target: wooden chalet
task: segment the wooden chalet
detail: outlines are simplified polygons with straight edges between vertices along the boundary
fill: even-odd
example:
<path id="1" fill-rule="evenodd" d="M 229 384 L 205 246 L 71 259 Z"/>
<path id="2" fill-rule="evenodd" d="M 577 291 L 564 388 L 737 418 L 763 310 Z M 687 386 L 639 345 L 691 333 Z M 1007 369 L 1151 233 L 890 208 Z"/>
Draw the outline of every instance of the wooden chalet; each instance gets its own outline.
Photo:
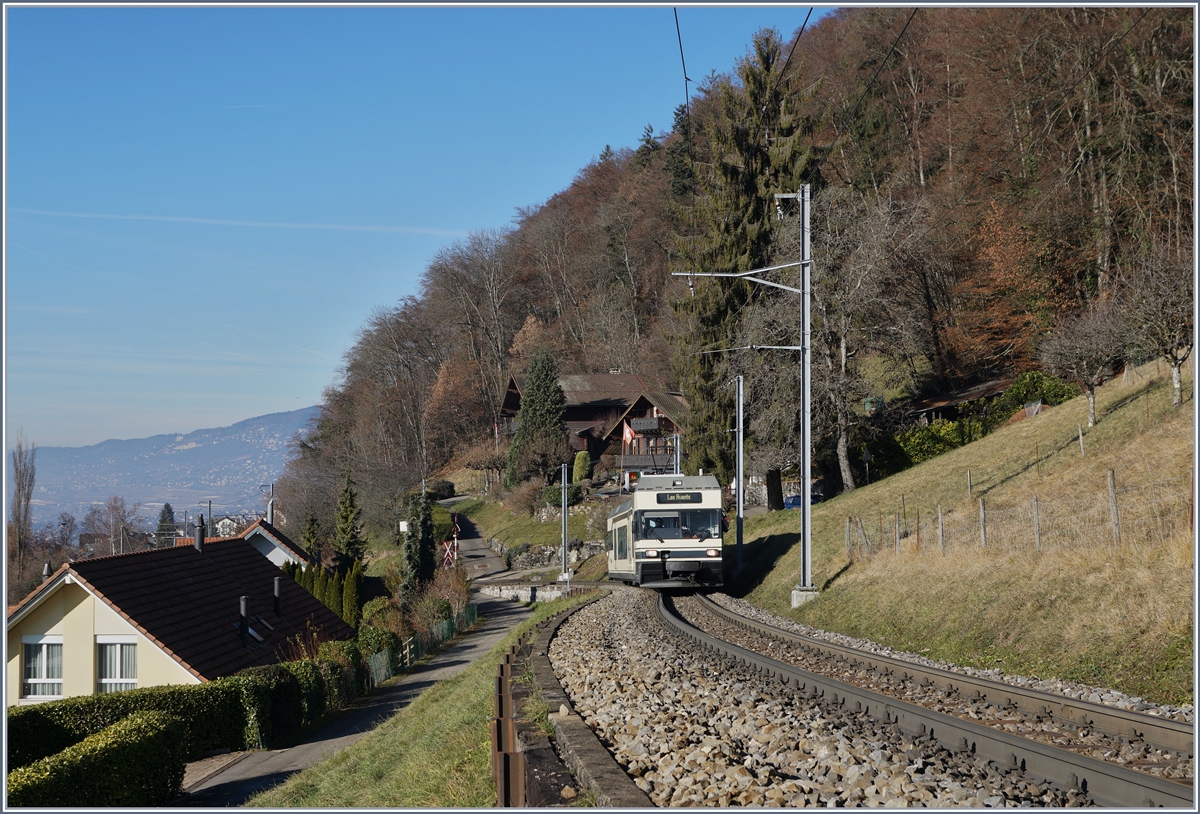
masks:
<path id="1" fill-rule="evenodd" d="M 636 374 L 576 374 L 560 376 L 559 383 L 565 398 L 564 420 L 567 426 L 571 448 L 576 451 L 587 450 L 594 461 L 602 461 L 608 469 L 667 472 L 672 470 L 674 461 L 674 435 L 681 434 L 686 405 L 681 393 L 651 389 Z M 515 432 L 524 377 L 511 376 L 501 408 L 506 430 L 510 434 Z"/>

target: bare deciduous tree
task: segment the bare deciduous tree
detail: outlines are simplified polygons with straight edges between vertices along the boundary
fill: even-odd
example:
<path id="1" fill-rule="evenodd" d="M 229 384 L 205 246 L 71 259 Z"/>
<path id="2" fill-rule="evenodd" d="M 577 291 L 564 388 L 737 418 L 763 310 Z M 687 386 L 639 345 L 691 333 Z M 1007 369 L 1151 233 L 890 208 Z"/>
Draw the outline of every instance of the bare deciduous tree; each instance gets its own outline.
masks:
<path id="1" fill-rule="evenodd" d="M 1066 321 L 1043 341 L 1040 353 L 1042 364 L 1054 375 L 1077 382 L 1085 389 L 1088 402 L 1088 427 L 1096 424 L 1095 389 L 1113 376 L 1120 367 L 1125 353 L 1126 324 L 1122 316 L 1120 304 L 1111 298 L 1095 302 L 1083 312 Z"/>
<path id="2" fill-rule="evenodd" d="M 81 534 L 91 535 L 94 540 L 103 540 L 107 543 L 109 555 L 133 552 L 147 547 L 150 538 L 147 520 L 137 514 L 141 504 L 136 503 L 128 508 L 122 496 L 112 496 L 104 504 L 93 504 L 85 516 L 80 529 Z"/>
<path id="3" fill-rule="evenodd" d="M 1181 368 L 1193 349 L 1194 311 L 1194 297 L 1191 256 L 1174 254 L 1161 248 L 1139 260 L 1127 274 L 1125 279 L 1131 344 L 1148 355 L 1163 358 L 1171 367 L 1173 390 L 1173 407 L 1182 405 Z"/>

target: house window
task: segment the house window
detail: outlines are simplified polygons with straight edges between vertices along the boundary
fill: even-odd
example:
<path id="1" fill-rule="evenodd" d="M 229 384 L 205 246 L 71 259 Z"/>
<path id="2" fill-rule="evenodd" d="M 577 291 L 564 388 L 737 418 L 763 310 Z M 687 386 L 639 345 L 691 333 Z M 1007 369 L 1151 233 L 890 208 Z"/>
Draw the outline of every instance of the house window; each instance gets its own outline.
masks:
<path id="1" fill-rule="evenodd" d="M 136 689 L 137 683 L 136 636 L 97 636 L 97 693 L 108 693 Z"/>
<path id="2" fill-rule="evenodd" d="M 23 669 L 22 698 L 62 698 L 62 636 L 22 636 L 22 642 L 24 662 Z"/>

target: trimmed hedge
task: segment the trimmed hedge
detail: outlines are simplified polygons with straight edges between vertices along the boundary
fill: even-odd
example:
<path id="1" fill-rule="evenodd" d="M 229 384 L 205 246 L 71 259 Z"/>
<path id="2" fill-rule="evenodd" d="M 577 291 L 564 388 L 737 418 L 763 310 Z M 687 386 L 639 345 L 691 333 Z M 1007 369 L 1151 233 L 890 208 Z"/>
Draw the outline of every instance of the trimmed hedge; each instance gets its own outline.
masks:
<path id="1" fill-rule="evenodd" d="M 174 715 L 183 721 L 185 730 L 182 739 L 187 759 L 193 759 L 208 751 L 221 748 L 240 749 L 257 741 L 256 734 L 247 741 L 247 716 L 244 702 L 245 690 L 240 683 L 227 678 L 198 685 L 172 685 L 144 688 L 121 692 L 75 697 L 32 705 L 10 707 L 7 713 L 8 737 L 8 765 L 11 770 L 57 753 L 139 711 L 160 711 Z"/>
<path id="2" fill-rule="evenodd" d="M 316 663 L 323 679 L 325 694 L 325 708 L 329 711 L 335 711 L 346 707 L 355 698 L 353 674 L 337 661 L 325 658 L 319 658 Z"/>
<path id="3" fill-rule="evenodd" d="M 236 675 L 261 684 L 265 689 L 266 704 L 255 705 L 266 714 L 258 717 L 260 737 L 264 745 L 275 746 L 290 742 L 299 736 L 304 715 L 304 693 L 296 676 L 280 663 L 246 668 Z"/>
<path id="4" fill-rule="evenodd" d="M 343 668 L 351 682 L 348 689 L 347 698 L 352 699 L 364 694 L 367 690 L 369 674 L 363 657 L 357 644 L 352 641 L 325 641 L 318 647 L 318 659 L 328 659 L 338 662 Z"/>
<path id="5" fill-rule="evenodd" d="M 186 724 L 178 717 L 159 711 L 138 711 L 56 754 L 9 772 L 7 779 L 8 806 L 64 807 L 68 806 L 109 807 L 159 806 L 171 801 L 180 793 L 184 771 Z"/>
<path id="6" fill-rule="evenodd" d="M 326 696 L 325 683 L 318 664 L 310 659 L 291 662 L 285 662 L 280 665 L 294 675 L 301 689 L 302 711 L 301 728 L 307 729 L 316 723 L 326 712 Z"/>

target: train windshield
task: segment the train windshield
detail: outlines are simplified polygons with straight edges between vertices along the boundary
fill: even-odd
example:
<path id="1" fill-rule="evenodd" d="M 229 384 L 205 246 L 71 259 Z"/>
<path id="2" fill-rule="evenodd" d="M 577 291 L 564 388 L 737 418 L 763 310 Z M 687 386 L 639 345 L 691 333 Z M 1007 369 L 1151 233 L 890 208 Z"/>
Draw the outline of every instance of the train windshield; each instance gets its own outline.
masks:
<path id="1" fill-rule="evenodd" d="M 721 531 L 721 512 L 715 509 L 695 509 L 691 510 L 663 511 L 659 510 L 636 512 L 635 525 L 640 539 L 655 539 L 663 541 L 674 539 L 700 539 L 719 538 Z"/>

